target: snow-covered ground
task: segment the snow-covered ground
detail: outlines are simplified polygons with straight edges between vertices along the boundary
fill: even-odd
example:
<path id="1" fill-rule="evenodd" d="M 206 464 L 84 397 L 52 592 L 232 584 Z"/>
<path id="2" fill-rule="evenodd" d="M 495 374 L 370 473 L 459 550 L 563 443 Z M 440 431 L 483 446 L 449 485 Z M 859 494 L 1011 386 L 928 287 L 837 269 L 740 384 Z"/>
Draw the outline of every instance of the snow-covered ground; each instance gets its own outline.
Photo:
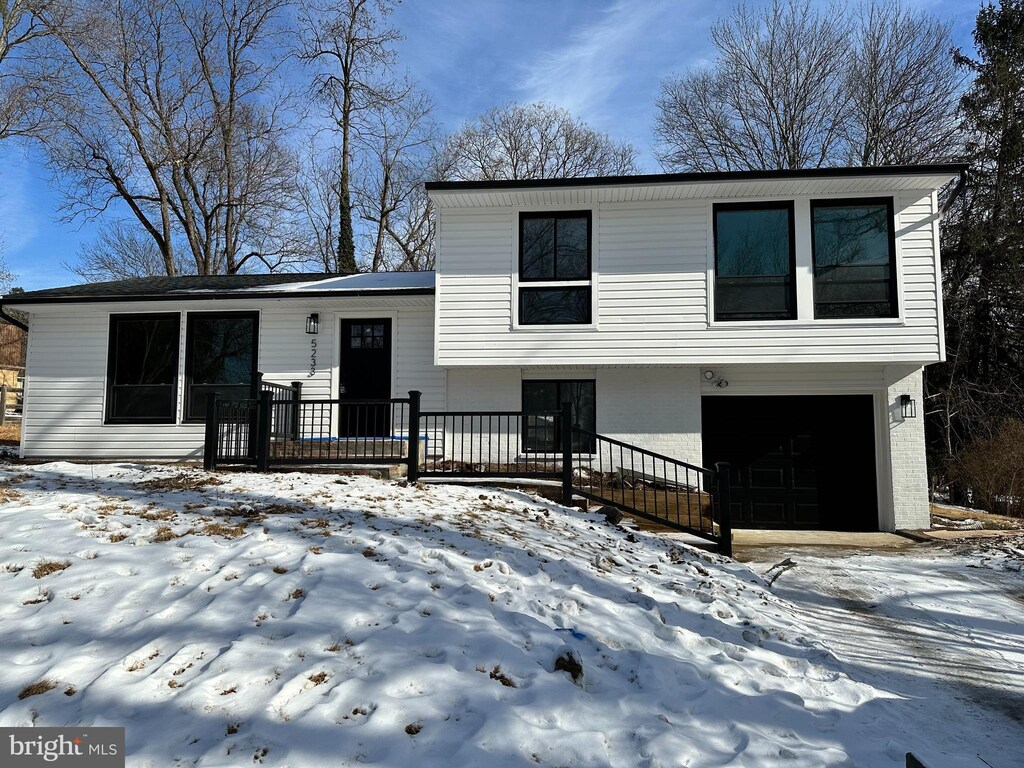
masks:
<path id="1" fill-rule="evenodd" d="M 914 752 L 933 757 L 929 765 L 1024 766 L 1024 573 L 1024 537 L 967 540 L 919 547 L 911 551 L 866 554 L 765 551 L 751 565 L 763 573 L 787 554 L 796 565 L 782 572 L 772 585 L 775 594 L 790 601 L 803 620 L 814 627 L 816 636 L 835 653 L 847 675 L 902 699 L 894 708 L 909 731 L 927 734 L 927 742 Z M 958 763 L 951 756 L 975 756 L 987 762 Z"/>
<path id="2" fill-rule="evenodd" d="M 569 510 L 526 494 L 478 487 L 410 486 L 362 478 L 298 474 L 219 474 L 179 468 L 57 463 L 0 469 L 0 562 L 0 725 L 126 725 L 130 765 L 420 766 L 902 766 L 905 752 L 938 744 L 984 753 L 994 766 L 1024 765 L 1021 724 L 1004 711 L 1020 688 L 1022 628 L 1005 597 L 977 593 L 971 583 L 917 572 L 940 567 L 906 557 L 852 570 L 919 585 L 922 595 L 897 618 L 943 622 L 972 637 L 977 696 L 960 696 L 968 681 L 940 688 L 906 657 L 906 646 L 885 643 L 880 623 L 834 610 L 829 596 L 818 605 L 785 601 L 812 570 L 805 562 L 780 577 L 774 592 L 748 567 L 652 535 L 610 527 L 600 516 Z M 988 693 L 1004 696 L 999 707 L 978 702 Z M 964 661 L 951 650 L 944 671 Z M 1001 578 L 1020 580 L 1017 573 L 990 570 Z"/>

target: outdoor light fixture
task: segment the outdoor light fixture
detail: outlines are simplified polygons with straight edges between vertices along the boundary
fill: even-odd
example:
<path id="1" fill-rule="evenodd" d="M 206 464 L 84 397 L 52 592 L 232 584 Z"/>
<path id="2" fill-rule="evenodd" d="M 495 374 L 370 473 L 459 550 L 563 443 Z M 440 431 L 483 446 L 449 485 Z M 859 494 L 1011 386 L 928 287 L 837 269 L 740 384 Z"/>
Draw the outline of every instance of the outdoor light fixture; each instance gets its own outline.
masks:
<path id="1" fill-rule="evenodd" d="M 901 411 L 903 419 L 910 418 L 916 418 L 917 416 L 916 401 L 908 394 L 902 394 L 900 398 Z"/>
<path id="2" fill-rule="evenodd" d="M 712 381 L 715 377 L 715 373 L 709 369 L 704 371 L 703 376 L 706 381 Z"/>
<path id="3" fill-rule="evenodd" d="M 311 313 L 306 320 L 306 334 L 317 334 L 319 330 L 319 317 L 318 313 Z"/>

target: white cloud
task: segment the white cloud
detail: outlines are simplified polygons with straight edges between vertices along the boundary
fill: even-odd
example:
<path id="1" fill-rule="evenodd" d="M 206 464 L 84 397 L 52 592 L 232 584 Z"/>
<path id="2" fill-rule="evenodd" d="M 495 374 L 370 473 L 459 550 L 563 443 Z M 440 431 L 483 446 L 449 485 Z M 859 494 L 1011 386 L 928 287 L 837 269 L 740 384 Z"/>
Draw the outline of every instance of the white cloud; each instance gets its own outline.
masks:
<path id="1" fill-rule="evenodd" d="M 631 55 L 643 51 L 648 40 L 657 35 L 657 27 L 673 4 L 671 0 L 639 3 L 634 0 L 619 0 L 603 12 L 599 20 L 573 33 L 567 45 L 542 55 L 526 71 L 521 88 L 525 101 L 549 101 L 589 120 L 603 122 L 612 93 L 631 77 Z"/>

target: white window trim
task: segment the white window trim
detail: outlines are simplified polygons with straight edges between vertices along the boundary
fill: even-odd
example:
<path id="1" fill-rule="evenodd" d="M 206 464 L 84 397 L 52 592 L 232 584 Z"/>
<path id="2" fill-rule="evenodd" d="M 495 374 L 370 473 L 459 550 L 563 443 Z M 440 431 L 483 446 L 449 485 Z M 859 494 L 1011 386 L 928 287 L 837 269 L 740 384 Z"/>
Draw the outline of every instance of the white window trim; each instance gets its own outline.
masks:
<path id="1" fill-rule="evenodd" d="M 511 212 L 512 224 L 511 280 L 510 310 L 511 314 L 510 331 L 517 333 L 542 332 L 547 333 L 554 331 L 573 333 L 591 333 L 599 330 L 599 279 L 599 237 L 599 206 L 595 204 L 574 205 L 568 202 L 549 205 L 512 208 Z M 555 213 L 570 211 L 590 211 L 590 221 L 591 271 L 590 280 L 554 281 L 519 281 L 520 224 L 520 213 Z M 520 324 L 519 319 L 519 287 L 539 288 L 591 287 L 591 322 L 587 324 Z"/>
<path id="2" fill-rule="evenodd" d="M 748 329 L 843 327 L 894 328 L 906 326 L 902 248 L 900 233 L 900 200 L 897 193 L 892 193 L 895 240 L 895 273 L 898 315 L 890 318 L 814 318 L 813 279 L 813 247 L 810 224 L 810 202 L 834 199 L 873 198 L 890 197 L 886 194 L 861 192 L 823 195 L 816 194 L 785 197 L 768 196 L 758 197 L 731 197 L 706 200 L 707 236 L 706 294 L 707 298 L 707 323 L 709 328 L 721 329 L 725 328 Z M 766 202 L 770 201 L 792 202 L 794 219 L 795 270 L 797 318 L 782 320 L 716 320 L 714 307 L 715 275 L 714 206 L 720 203 Z"/>

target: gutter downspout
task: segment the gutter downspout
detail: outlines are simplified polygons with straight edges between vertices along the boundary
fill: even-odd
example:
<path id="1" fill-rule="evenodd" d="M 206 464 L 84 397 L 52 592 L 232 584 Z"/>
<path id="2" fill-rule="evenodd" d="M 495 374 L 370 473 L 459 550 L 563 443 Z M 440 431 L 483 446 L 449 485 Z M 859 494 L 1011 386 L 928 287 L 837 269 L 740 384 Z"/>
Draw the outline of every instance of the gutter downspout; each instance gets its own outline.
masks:
<path id="1" fill-rule="evenodd" d="M 20 320 L 8 314 L 3 306 L 3 297 L 0 297 L 0 317 L 17 327 L 27 332 L 29 331 L 29 326 Z"/>

